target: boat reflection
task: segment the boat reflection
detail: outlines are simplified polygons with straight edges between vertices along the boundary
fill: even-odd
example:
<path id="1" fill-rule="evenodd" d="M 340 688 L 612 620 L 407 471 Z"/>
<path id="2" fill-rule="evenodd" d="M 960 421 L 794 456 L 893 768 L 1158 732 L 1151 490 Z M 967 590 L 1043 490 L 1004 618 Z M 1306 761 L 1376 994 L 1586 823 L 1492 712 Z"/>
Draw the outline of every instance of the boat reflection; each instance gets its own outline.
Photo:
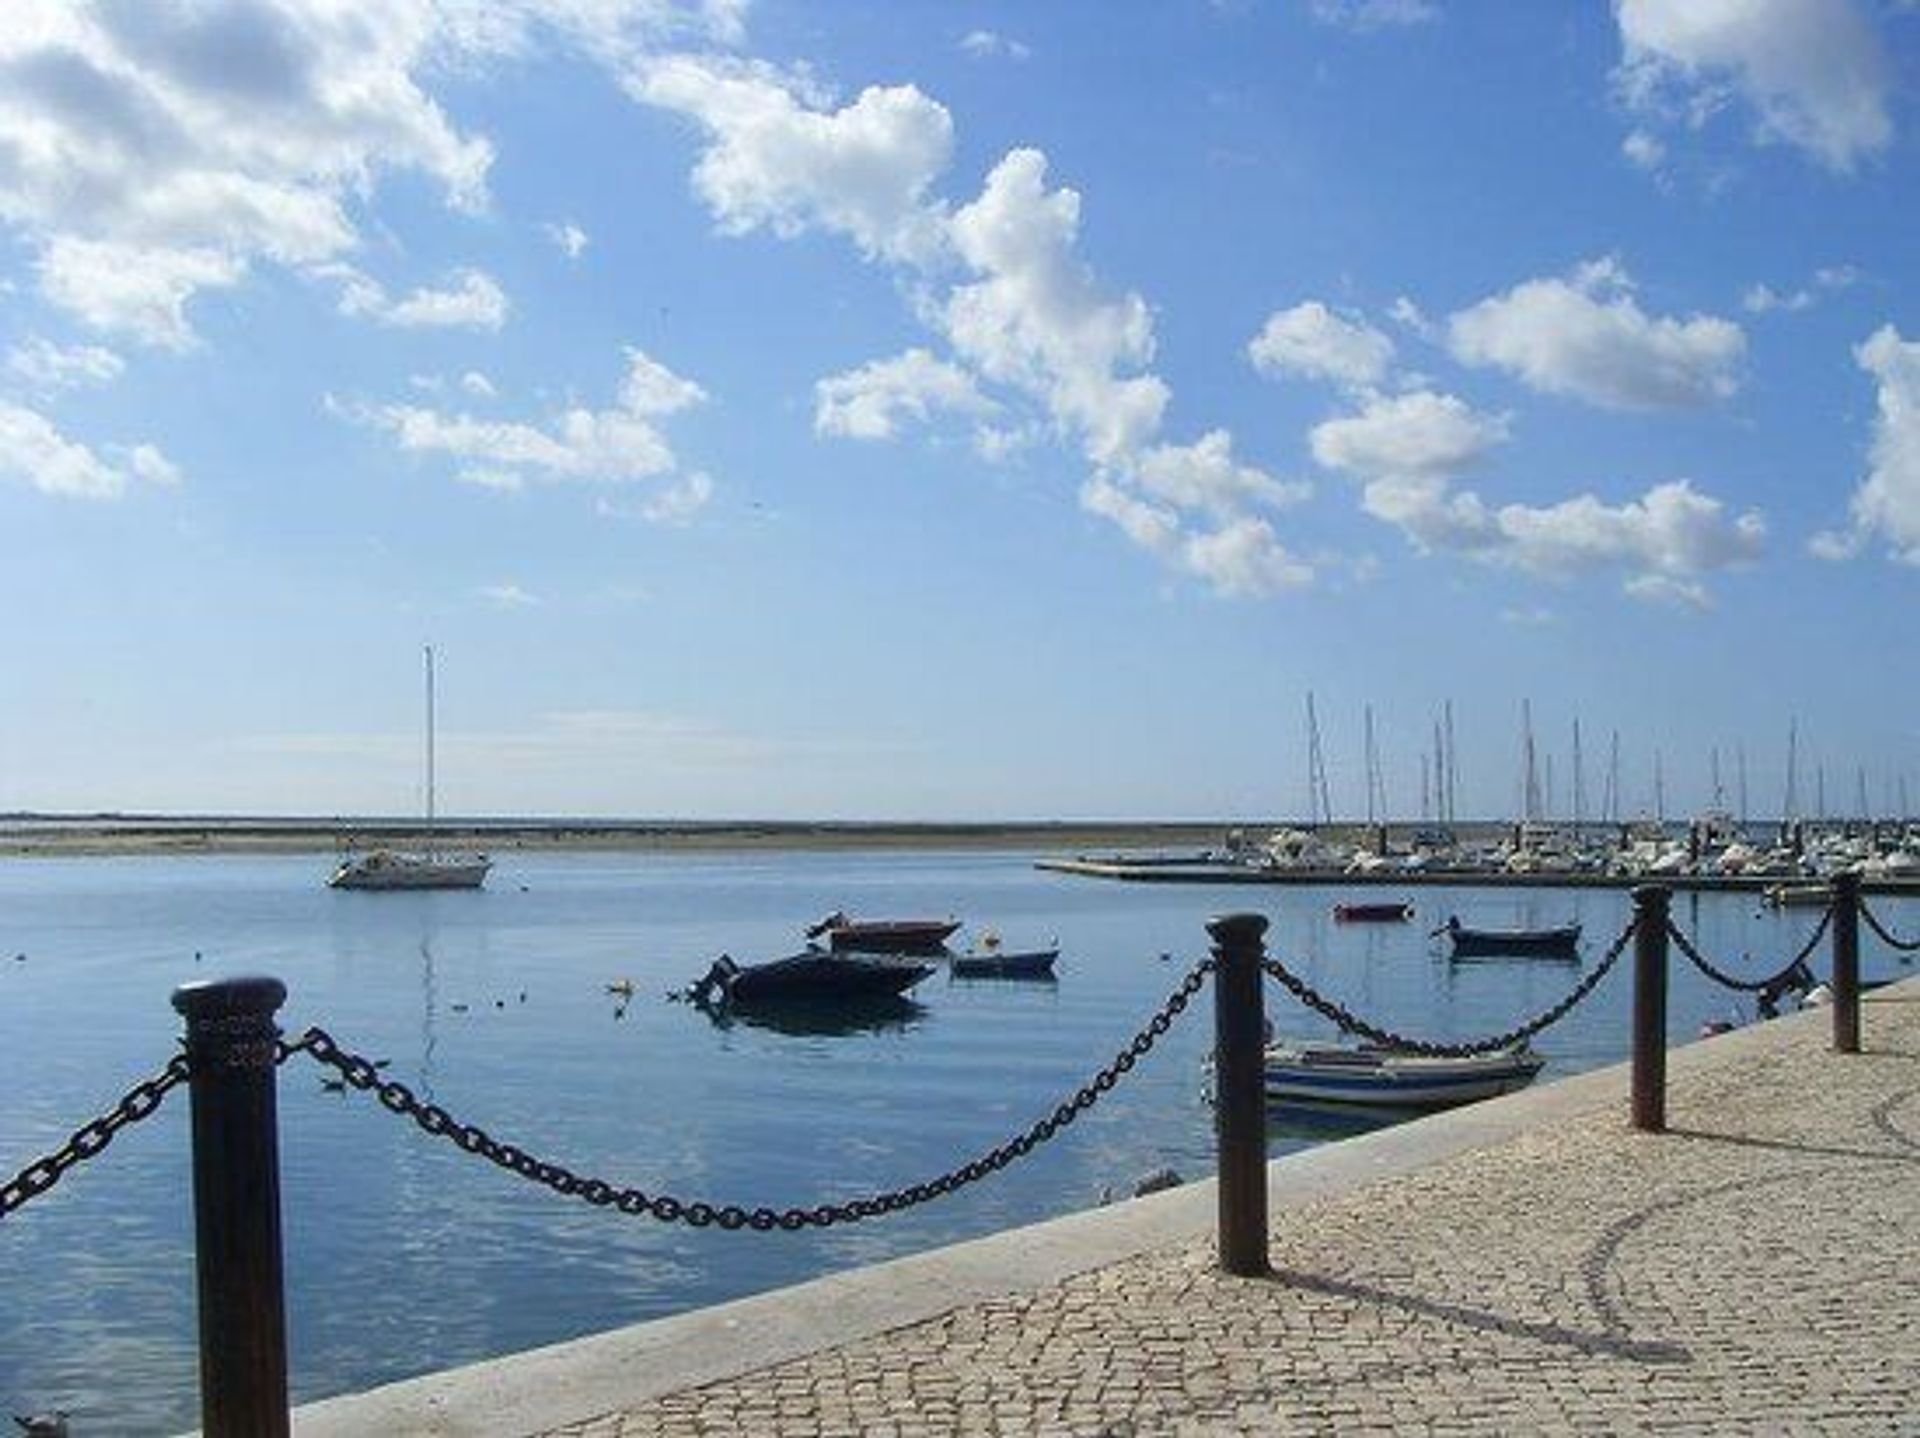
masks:
<path id="1" fill-rule="evenodd" d="M 875 995 L 856 998 L 767 1000 L 745 1003 L 695 1005 L 717 1029 L 755 1028 L 795 1037 L 835 1037 L 905 1031 L 920 1024 L 929 1012 L 926 1005 L 898 995 Z"/>
<path id="2" fill-rule="evenodd" d="M 1318 1142 L 1356 1136 L 1430 1114 L 1433 1110 L 1409 1106 L 1399 1107 L 1372 1105 L 1363 1108 L 1352 1104 L 1319 1103 L 1309 1100 L 1268 1098 L 1266 1111 L 1269 1137 L 1283 1137 Z"/>

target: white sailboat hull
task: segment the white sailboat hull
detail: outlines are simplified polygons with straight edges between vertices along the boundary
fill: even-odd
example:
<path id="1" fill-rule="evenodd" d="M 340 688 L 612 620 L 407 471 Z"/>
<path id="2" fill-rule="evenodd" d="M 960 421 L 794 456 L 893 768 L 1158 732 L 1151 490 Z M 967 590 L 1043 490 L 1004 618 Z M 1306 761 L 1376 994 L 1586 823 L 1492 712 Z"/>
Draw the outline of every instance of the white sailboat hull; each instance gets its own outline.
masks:
<path id="1" fill-rule="evenodd" d="M 440 856 L 377 851 L 342 863 L 328 880 L 328 887 L 361 890 L 448 890 L 481 888 L 491 867 L 491 860 L 482 855 Z"/>

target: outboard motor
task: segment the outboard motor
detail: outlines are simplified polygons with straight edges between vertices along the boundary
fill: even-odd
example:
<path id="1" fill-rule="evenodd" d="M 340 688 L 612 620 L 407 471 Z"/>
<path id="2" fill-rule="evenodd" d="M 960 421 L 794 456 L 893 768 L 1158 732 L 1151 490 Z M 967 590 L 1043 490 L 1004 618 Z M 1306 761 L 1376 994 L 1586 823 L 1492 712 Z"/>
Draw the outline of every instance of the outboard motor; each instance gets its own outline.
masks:
<path id="1" fill-rule="evenodd" d="M 702 1007 L 711 1007 L 726 1000 L 733 979 L 739 972 L 739 968 L 729 955 L 723 953 L 714 962 L 707 973 L 687 989 L 688 998 L 695 1004 Z"/>

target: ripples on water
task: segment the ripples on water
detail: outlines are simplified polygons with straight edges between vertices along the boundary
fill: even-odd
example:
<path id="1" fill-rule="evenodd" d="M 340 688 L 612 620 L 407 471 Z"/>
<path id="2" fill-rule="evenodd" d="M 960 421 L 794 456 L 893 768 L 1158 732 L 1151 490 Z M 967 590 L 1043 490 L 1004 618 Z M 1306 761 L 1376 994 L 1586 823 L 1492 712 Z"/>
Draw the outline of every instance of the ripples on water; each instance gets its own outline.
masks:
<path id="1" fill-rule="evenodd" d="M 1425 935 L 1450 913 L 1486 926 L 1583 922 L 1589 962 L 1627 922 L 1624 892 L 1412 889 L 1414 923 L 1335 925 L 1332 890 L 1122 885 L 1035 872 L 1026 854 L 843 852 L 722 855 L 510 854 L 481 894 L 350 894 L 324 890 L 325 856 L 29 860 L 0 863 L 0 1163 L 11 1174 L 166 1061 L 179 1031 L 167 997 L 182 980 L 263 971 L 288 982 L 287 1030 L 318 1024 L 463 1120 L 584 1174 L 714 1203 L 809 1205 L 917 1182 L 994 1147 L 1048 1112 L 1123 1045 L 1205 948 L 1208 916 L 1247 907 L 1271 916 L 1270 947 L 1312 982 L 1377 1023 L 1432 1037 L 1470 1037 L 1505 1028 L 1561 998 L 1581 970 L 1562 963 L 1446 963 Z M 281 1073 L 282 1157 L 294 1399 L 313 1399 L 666 1314 L 1071 1211 L 1163 1165 L 1195 1178 L 1211 1168 L 1210 1114 L 1199 1094 L 1210 1023 L 1205 996 L 1123 1084 L 1069 1130 L 1011 1169 L 917 1210 L 819 1233 L 704 1233 L 587 1208 L 475 1161 L 358 1096 L 326 1092 L 310 1060 Z M 198 1419 L 185 1092 L 0 1228 L 0 1407 L 73 1409 L 81 1433 L 169 1433 Z M 835 907 L 870 916 L 956 915 L 1018 947 L 1059 940 L 1057 984 L 929 978 L 903 1009 L 846 1034 L 714 1022 L 661 996 L 695 978 L 721 950 L 747 962 L 794 951 L 804 923 Z M 1759 913 L 1748 896 L 1676 896 L 1673 912 L 1712 957 L 1755 974 L 1774 969 L 1814 922 L 1805 912 Z M 1551 1059 L 1544 1080 L 1625 1056 L 1629 987 L 1624 967 L 1538 1045 Z M 1676 964 L 1670 1022 L 1676 1042 L 1738 1005 Z M 1280 1032 L 1327 1036 L 1327 1029 L 1269 986 L 1269 1009 Z M 1277 1118 L 1275 1153 L 1339 1135 L 1322 1122 Z M 1868 935 L 1862 964 L 1869 976 L 1902 971 Z M 1920 926 L 1920 903 L 1879 903 L 1903 932 Z M 624 1007 L 605 985 L 625 977 L 636 989 Z"/>

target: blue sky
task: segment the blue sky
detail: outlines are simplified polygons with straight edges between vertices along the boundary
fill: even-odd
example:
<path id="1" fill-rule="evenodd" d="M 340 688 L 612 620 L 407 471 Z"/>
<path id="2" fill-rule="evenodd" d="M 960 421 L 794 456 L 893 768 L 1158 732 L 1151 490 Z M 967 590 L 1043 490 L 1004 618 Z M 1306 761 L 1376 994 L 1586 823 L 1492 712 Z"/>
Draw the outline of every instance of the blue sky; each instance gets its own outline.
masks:
<path id="1" fill-rule="evenodd" d="M 1780 810 L 1789 723 L 1798 725 L 1800 810 L 1920 803 L 1920 314 L 1915 314 L 1917 8 L 1899 0 L 1627 0 L 1611 5 L 1491 6 L 1408 0 L 1047 5 L 431 0 L 10 0 L 0 51 L 0 637 L 0 808 L 403 813 L 420 803 L 420 645 L 440 654 L 440 808 L 457 813 L 874 818 L 1256 818 L 1306 810 L 1305 694 L 1316 694 L 1337 811 L 1363 809 L 1362 712 L 1373 706 L 1390 808 L 1414 816 L 1436 714 L 1453 702 L 1463 815 L 1516 807 L 1523 700 L 1569 807 L 1571 726 L 1582 724 L 1590 812 L 1616 730 L 1625 808 L 1650 809 L 1657 754 L 1670 814 L 1704 807 L 1716 748 L 1729 804 L 1743 753 L 1754 814 Z"/>

